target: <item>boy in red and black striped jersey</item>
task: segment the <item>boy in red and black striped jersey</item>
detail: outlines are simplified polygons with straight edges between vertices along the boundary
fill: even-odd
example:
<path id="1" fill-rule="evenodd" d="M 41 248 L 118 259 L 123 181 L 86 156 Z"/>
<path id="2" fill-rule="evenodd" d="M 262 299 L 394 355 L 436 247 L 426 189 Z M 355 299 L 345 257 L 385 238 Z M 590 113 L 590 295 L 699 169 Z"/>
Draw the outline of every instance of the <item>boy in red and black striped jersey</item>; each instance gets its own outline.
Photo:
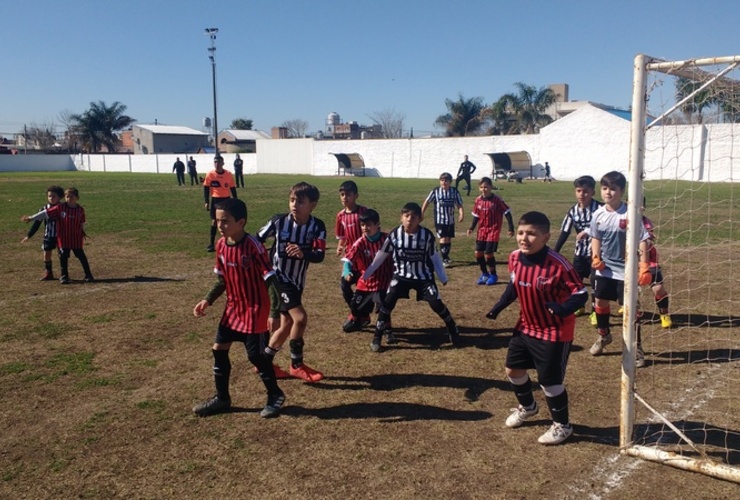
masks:
<path id="1" fill-rule="evenodd" d="M 94 281 L 86 255 L 83 249 L 84 240 L 87 236 L 85 232 L 86 217 L 84 208 L 78 204 L 79 192 L 74 186 L 65 190 L 65 202 L 43 210 L 32 216 L 25 216 L 21 219 L 25 222 L 50 219 L 57 222 L 57 245 L 59 253 L 61 271 L 60 284 L 69 284 L 68 263 L 71 252 L 80 260 L 85 276 L 85 281 L 90 282 Z"/>
<path id="2" fill-rule="evenodd" d="M 194 413 L 202 417 L 226 411 L 231 407 L 229 384 L 231 368 L 229 350 L 233 342 L 242 342 L 245 346 L 249 361 L 255 366 L 267 390 L 267 403 L 261 413 L 262 418 L 276 417 L 285 401 L 285 395 L 278 387 L 272 360 L 264 351 L 269 341 L 270 332 L 279 316 L 279 294 L 277 281 L 266 251 L 261 242 L 244 231 L 247 217 L 247 208 L 243 201 L 232 198 L 219 202 L 216 206 L 216 221 L 221 237 L 216 244 L 216 262 L 214 270 L 218 277 L 217 281 L 205 298 L 194 306 L 194 315 L 200 318 L 219 296 L 226 292 L 227 302 L 219 324 L 212 350 L 214 361 L 213 371 L 217 395 L 193 408 Z"/>
<path id="3" fill-rule="evenodd" d="M 569 355 L 574 335 L 575 323 L 574 312 L 585 304 L 588 294 L 579 276 L 569 261 L 546 246 L 550 236 L 550 223 L 547 217 L 539 212 L 528 212 L 523 215 L 518 223 L 516 238 L 519 249 L 511 253 L 508 260 L 510 280 L 504 293 L 486 316 L 494 320 L 505 308 L 518 299 L 520 304 L 520 313 L 509 344 L 506 360 L 506 374 L 511 383 L 519 405 L 505 421 L 507 427 L 516 428 L 538 413 L 539 409 L 533 395 L 528 370 L 535 369 L 553 420 L 552 427 L 537 440 L 542 444 L 560 444 L 572 434 L 572 427 L 569 421 L 567 392 L 563 384 Z"/>
<path id="4" fill-rule="evenodd" d="M 476 284 L 490 286 L 498 283 L 495 254 L 498 248 L 504 215 L 508 224 L 508 237 L 514 236 L 513 222 L 510 208 L 502 199 L 493 193 L 493 184 L 491 178 L 483 177 L 479 182 L 479 188 L 481 195 L 476 198 L 472 212 L 473 219 L 470 227 L 467 231 L 467 236 L 471 235 L 476 226 L 480 222 L 476 237 L 475 250 L 475 258 L 481 270 L 481 274 Z"/>
<path id="5" fill-rule="evenodd" d="M 363 233 L 360 227 L 360 216 L 365 212 L 366 208 L 357 204 L 358 192 L 358 187 L 354 181 L 346 181 L 341 184 L 339 190 L 340 200 L 344 208 L 336 214 L 335 235 L 338 241 L 337 250 L 337 255 L 341 257 L 350 249 L 355 242 L 361 238 Z M 340 288 L 344 300 L 350 308 L 354 293 L 352 286 L 356 284 L 360 276 L 358 273 L 352 273 L 349 280 L 343 274 L 340 280 Z"/>
<path id="6" fill-rule="evenodd" d="M 46 219 L 42 247 L 45 271 L 41 281 L 49 281 L 54 279 L 52 268 L 52 251 L 57 248 L 57 225 L 55 220 L 50 219 Z M 60 186 L 55 185 L 47 187 L 47 204 L 39 211 L 43 211 L 59 204 L 64 195 L 64 189 Z M 41 220 L 36 220 L 32 225 L 27 234 L 20 243 L 26 243 L 38 230 L 41 224 Z"/>
<path id="7" fill-rule="evenodd" d="M 214 169 L 208 172 L 203 181 L 203 189 L 205 209 L 209 210 L 211 219 L 210 238 L 206 251 L 211 252 L 215 251 L 214 243 L 217 230 L 217 226 L 215 216 L 215 208 L 216 204 L 230 198 L 228 197 L 237 198 L 237 191 L 232 173 L 224 169 L 224 160 L 222 156 L 217 153 L 214 158 Z"/>
<path id="8" fill-rule="evenodd" d="M 268 238 L 274 238 L 271 254 L 280 289 L 281 301 L 281 321 L 280 326 L 271 337 L 270 343 L 264 351 L 273 358 L 289 337 L 291 360 L 290 375 L 308 382 L 317 382 L 323 379 L 323 374 L 303 363 L 304 334 L 307 324 L 307 314 L 302 303 L 302 296 L 308 267 L 311 262 L 321 263 L 325 258 L 326 240 L 326 229 L 323 221 L 311 215 L 319 200 L 320 194 L 318 188 L 303 181 L 291 187 L 289 198 L 290 213 L 276 215 L 258 231 L 257 237 L 264 243 Z"/>
<path id="9" fill-rule="evenodd" d="M 349 317 L 343 325 L 343 330 L 348 333 L 359 330 L 369 323 L 369 316 L 374 307 L 381 308 L 393 271 L 392 261 L 386 260 L 380 268 L 370 277 L 366 279 L 362 277 L 357 281 L 357 286 L 349 305 L 351 312 Z M 348 281 L 355 275 L 361 276 L 371 264 L 375 256 L 382 247 L 388 235 L 380 231 L 380 217 L 377 211 L 367 208 L 359 218 L 363 236 L 354 243 L 343 259 L 343 278 Z"/>

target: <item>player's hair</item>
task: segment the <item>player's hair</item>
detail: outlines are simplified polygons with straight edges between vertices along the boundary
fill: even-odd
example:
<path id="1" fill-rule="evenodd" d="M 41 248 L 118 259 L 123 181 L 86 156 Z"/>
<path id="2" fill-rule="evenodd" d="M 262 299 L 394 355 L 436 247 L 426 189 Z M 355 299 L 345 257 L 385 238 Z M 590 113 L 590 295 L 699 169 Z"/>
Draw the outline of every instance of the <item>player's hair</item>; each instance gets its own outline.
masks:
<path id="1" fill-rule="evenodd" d="M 318 202 L 320 197 L 319 189 L 315 186 L 304 182 L 300 182 L 291 187 L 290 194 L 295 196 L 297 198 L 304 198 L 311 202 Z"/>
<path id="2" fill-rule="evenodd" d="M 375 209 L 367 208 L 364 212 L 359 215 L 359 223 L 368 223 L 379 224 L 380 218 L 379 214 Z"/>
<path id="3" fill-rule="evenodd" d="M 247 220 L 247 208 L 246 204 L 243 200 L 234 198 L 229 198 L 218 202 L 213 206 L 217 210 L 222 210 L 226 212 L 236 220 Z"/>
<path id="4" fill-rule="evenodd" d="M 72 194 L 77 198 L 79 198 L 79 192 L 77 188 L 75 187 L 69 187 L 64 191 L 64 195 L 71 194 Z"/>
<path id="5" fill-rule="evenodd" d="M 419 204 L 414 202 L 409 202 L 404 205 L 401 210 L 401 214 L 411 213 L 420 217 L 422 213 L 421 208 Z"/>
<path id="6" fill-rule="evenodd" d="M 581 187 L 585 187 L 595 189 L 596 181 L 592 176 L 588 175 L 584 175 L 574 180 L 573 184 L 575 188 Z"/>
<path id="7" fill-rule="evenodd" d="M 348 180 L 349 181 L 345 181 L 340 185 L 339 190 L 340 193 L 344 191 L 344 192 L 358 194 L 358 187 L 356 183 L 354 181 Z"/>
<path id="8" fill-rule="evenodd" d="M 545 233 L 550 233 L 550 222 L 547 216 L 543 213 L 536 211 L 531 211 L 526 213 L 521 216 L 518 222 L 518 226 L 525 225 L 531 225 L 537 227 L 541 231 Z"/>
<path id="9" fill-rule="evenodd" d="M 489 177 L 482 177 L 479 181 L 479 185 L 487 184 L 492 187 L 493 187 L 493 182 L 491 178 Z"/>
<path id="10" fill-rule="evenodd" d="M 600 185 L 608 187 L 612 189 L 616 187 L 620 188 L 623 192 L 626 188 L 626 180 L 625 176 L 621 173 L 617 171 L 612 171 L 603 175 L 600 181 Z"/>
<path id="11" fill-rule="evenodd" d="M 446 180 L 449 182 L 453 181 L 452 180 L 452 175 L 448 172 L 444 172 L 439 176 L 439 180 Z"/>
<path id="12" fill-rule="evenodd" d="M 65 191 L 64 193 L 64 189 L 60 186 L 56 185 L 52 185 L 48 187 L 46 191 L 47 193 L 51 192 L 55 194 L 60 198 L 64 197 Z"/>

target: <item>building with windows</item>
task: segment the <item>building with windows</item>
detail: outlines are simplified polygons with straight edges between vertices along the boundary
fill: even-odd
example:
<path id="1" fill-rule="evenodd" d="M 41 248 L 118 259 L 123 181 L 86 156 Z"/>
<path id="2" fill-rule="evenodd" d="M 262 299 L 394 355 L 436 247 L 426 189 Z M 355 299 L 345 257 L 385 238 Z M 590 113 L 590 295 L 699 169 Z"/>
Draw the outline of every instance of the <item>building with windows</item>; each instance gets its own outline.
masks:
<path id="1" fill-rule="evenodd" d="M 134 154 L 186 153 L 195 153 L 202 147 L 209 147 L 208 134 L 188 127 L 180 126 L 135 124 L 132 129 L 133 149 Z"/>

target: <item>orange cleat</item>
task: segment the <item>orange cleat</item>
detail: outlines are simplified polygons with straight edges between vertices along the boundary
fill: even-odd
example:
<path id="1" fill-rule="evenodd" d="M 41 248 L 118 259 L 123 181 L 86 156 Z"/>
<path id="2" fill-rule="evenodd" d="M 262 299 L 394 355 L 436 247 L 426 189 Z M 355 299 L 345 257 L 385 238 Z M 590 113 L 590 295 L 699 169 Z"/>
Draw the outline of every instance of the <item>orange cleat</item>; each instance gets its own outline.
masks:
<path id="1" fill-rule="evenodd" d="M 306 381 L 304 382 L 312 383 L 317 382 L 323 379 L 324 377 L 323 373 L 317 371 L 302 363 L 299 367 L 290 367 L 290 376 Z"/>
<path id="2" fill-rule="evenodd" d="M 276 364 L 273 364 L 274 371 L 276 376 L 276 379 L 287 379 L 291 377 L 291 375 L 285 371 Z M 254 372 L 257 373 L 259 372 L 257 367 L 254 367 Z"/>

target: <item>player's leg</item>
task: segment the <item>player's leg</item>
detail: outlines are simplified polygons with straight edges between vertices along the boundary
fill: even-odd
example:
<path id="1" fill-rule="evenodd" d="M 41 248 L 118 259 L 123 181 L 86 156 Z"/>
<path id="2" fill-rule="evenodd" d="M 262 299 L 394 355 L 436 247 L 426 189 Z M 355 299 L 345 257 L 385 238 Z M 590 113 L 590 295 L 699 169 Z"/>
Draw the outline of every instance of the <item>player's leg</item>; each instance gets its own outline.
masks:
<path id="1" fill-rule="evenodd" d="M 212 198 L 210 205 L 210 216 L 211 220 L 210 233 L 209 244 L 206 248 L 206 251 L 211 252 L 215 252 L 215 239 L 217 232 L 217 225 L 215 215 L 215 206 L 220 200 L 216 198 Z"/>
<path id="2" fill-rule="evenodd" d="M 78 249 L 74 249 L 72 250 L 75 256 L 80 262 L 84 272 L 85 278 L 84 278 L 86 282 L 91 282 L 95 280 L 91 272 L 90 266 L 87 258 L 83 248 Z"/>
<path id="3" fill-rule="evenodd" d="M 553 423 L 546 433 L 541 436 L 538 440 L 541 444 L 552 445 L 561 443 L 571 435 L 573 430 L 569 420 L 569 409 L 568 394 L 564 385 L 564 378 L 572 342 L 546 342 L 533 338 L 528 340 L 533 356 L 538 375 L 538 380 L 546 397 L 546 401 L 552 417 Z"/>
<path id="4" fill-rule="evenodd" d="M 525 336 L 518 331 L 514 331 L 507 350 L 505 365 L 505 373 L 510 382 L 518 404 L 511 414 L 506 418 L 505 425 L 510 428 L 517 428 L 540 411 L 534 399 L 532 391 L 532 384 L 527 371 L 529 369 L 534 368 L 534 363 L 531 355 L 527 347 Z"/>
<path id="5" fill-rule="evenodd" d="M 595 299 L 595 303 L 594 310 L 596 314 L 598 336 L 595 342 L 589 350 L 591 354 L 595 356 L 601 354 L 606 346 L 612 342 L 612 336 L 610 332 L 610 302 L 615 301 L 619 298 L 616 280 L 599 276 L 594 276 L 593 283 L 593 288 Z"/>
<path id="6" fill-rule="evenodd" d="M 654 294 L 654 299 L 657 307 L 658 307 L 662 328 L 671 328 L 673 325 L 669 310 L 669 295 L 664 285 L 664 281 L 661 268 L 657 267 L 655 268 L 651 268 L 651 272 L 653 275 L 653 283 L 651 284 L 651 288 Z"/>
<path id="7" fill-rule="evenodd" d="M 263 418 L 271 418 L 277 416 L 285 401 L 285 395 L 282 390 L 278 387 L 277 379 L 271 358 L 265 354 L 265 348 L 269 341 L 269 332 L 257 334 L 251 334 L 247 335 L 244 343 L 249 361 L 254 365 L 267 391 L 267 402 L 260 414 Z"/>
<path id="8" fill-rule="evenodd" d="M 229 410 L 231 406 L 231 399 L 229 389 L 231 366 L 229 355 L 229 351 L 233 334 L 231 330 L 220 325 L 217 331 L 215 342 L 212 347 L 212 354 L 214 359 L 213 372 L 216 395 L 193 408 L 193 412 L 197 415 L 203 417 L 224 412 Z"/>
<path id="9" fill-rule="evenodd" d="M 351 305 L 354 293 L 353 285 L 354 285 L 358 282 L 360 277 L 360 273 L 354 270 L 351 275 L 349 280 L 345 279 L 344 277 L 340 277 L 340 288 L 344 301 L 351 309 Z"/>
<path id="10" fill-rule="evenodd" d="M 378 313 L 373 340 L 370 347 L 373 352 L 380 352 L 382 349 L 382 338 L 386 330 L 390 328 L 391 313 L 395 308 L 399 298 L 408 297 L 408 286 L 406 282 L 401 282 L 394 278 L 386 294 Z"/>
<path id="11" fill-rule="evenodd" d="M 484 259 L 487 270 L 489 276 L 485 284 L 489 286 L 496 284 L 498 282 L 497 269 L 497 263 L 495 257 L 495 253 L 497 250 L 498 242 L 489 241 L 491 242 L 486 242 L 484 250 Z"/>
<path id="12" fill-rule="evenodd" d="M 303 306 L 300 301 L 300 293 L 292 299 L 296 304 L 287 310 L 287 315 L 290 319 L 290 325 L 288 329 L 290 353 L 291 358 L 290 375 L 308 382 L 317 382 L 323 379 L 323 375 L 320 371 L 315 370 L 304 363 L 304 335 L 307 324 L 308 316 Z M 273 335 L 270 341 L 271 347 L 276 340 L 276 337 L 280 331 L 280 327 Z M 285 331 L 280 333 L 285 336 Z M 285 314 L 281 317 L 285 318 Z"/>
<path id="13" fill-rule="evenodd" d="M 59 248 L 58 250 L 60 262 L 60 284 L 70 284 L 68 269 L 68 265 L 69 257 L 71 252 L 69 248 Z"/>
<path id="14" fill-rule="evenodd" d="M 434 281 L 428 281 L 421 284 L 416 293 L 420 294 L 422 299 L 428 302 L 431 308 L 444 322 L 448 333 L 449 339 L 453 346 L 458 346 L 460 342 L 459 330 L 448 308 L 441 299 L 438 289 Z"/>
<path id="15" fill-rule="evenodd" d="M 43 258 L 44 262 L 45 272 L 40 281 L 47 281 L 55 279 L 53 274 L 52 261 L 52 254 L 54 247 L 52 246 L 47 246 L 47 242 L 48 241 L 44 240 L 43 247 Z"/>
<path id="16" fill-rule="evenodd" d="M 476 240 L 475 247 L 475 256 L 476 262 L 481 270 L 481 274 L 476 283 L 479 285 L 485 285 L 489 277 L 488 270 L 486 264 L 485 255 L 486 241 Z"/>

